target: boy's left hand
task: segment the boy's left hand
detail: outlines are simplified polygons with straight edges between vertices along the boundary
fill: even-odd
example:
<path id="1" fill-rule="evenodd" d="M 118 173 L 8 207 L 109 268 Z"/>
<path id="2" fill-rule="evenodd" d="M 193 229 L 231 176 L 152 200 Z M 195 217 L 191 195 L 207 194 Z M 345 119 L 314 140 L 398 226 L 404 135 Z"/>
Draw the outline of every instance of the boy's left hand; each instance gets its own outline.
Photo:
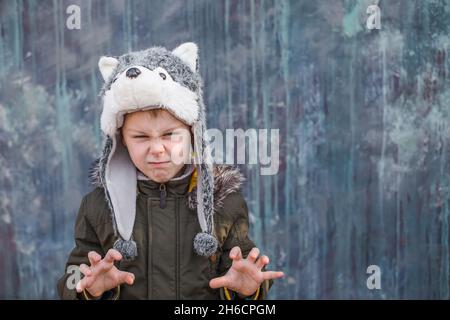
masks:
<path id="1" fill-rule="evenodd" d="M 262 271 L 262 268 L 269 263 L 269 258 L 265 255 L 258 258 L 260 252 L 258 248 L 253 248 L 249 253 L 246 259 L 243 259 L 241 249 L 237 246 L 230 251 L 229 257 L 232 259 L 232 265 L 226 274 L 220 277 L 211 279 L 209 284 L 211 288 L 215 289 L 225 287 L 238 293 L 242 297 L 253 295 L 260 286 L 264 280 L 280 278 L 284 276 L 284 273 L 280 271 Z"/>

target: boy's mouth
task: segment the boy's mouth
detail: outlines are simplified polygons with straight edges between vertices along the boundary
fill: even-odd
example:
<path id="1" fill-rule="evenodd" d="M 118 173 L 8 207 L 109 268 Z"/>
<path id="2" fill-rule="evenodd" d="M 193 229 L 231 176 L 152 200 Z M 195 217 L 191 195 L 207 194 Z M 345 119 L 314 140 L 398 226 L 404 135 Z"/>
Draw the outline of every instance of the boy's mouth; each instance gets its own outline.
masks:
<path id="1" fill-rule="evenodd" d="M 163 166 L 170 163 L 170 161 L 163 161 L 161 162 L 149 162 L 147 163 L 151 166 Z"/>

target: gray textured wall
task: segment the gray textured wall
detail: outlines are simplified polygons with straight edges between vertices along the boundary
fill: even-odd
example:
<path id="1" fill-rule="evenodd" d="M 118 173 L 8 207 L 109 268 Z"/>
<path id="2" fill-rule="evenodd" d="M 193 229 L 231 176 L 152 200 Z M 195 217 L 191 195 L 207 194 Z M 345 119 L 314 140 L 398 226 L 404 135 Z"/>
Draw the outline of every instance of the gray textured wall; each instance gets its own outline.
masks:
<path id="1" fill-rule="evenodd" d="M 260 176 L 258 166 L 242 166 L 248 179 L 245 191 L 251 213 L 251 235 L 271 259 L 273 268 L 284 270 L 288 276 L 273 287 L 271 298 L 426 298 L 449 299 L 449 158 L 449 102 L 450 1 L 381 0 L 382 30 L 368 31 L 364 24 L 369 0 L 289 1 L 258 0 L 238 1 L 17 1 L 0 0 L 0 298 L 56 298 L 55 283 L 63 270 L 66 257 L 73 244 L 73 224 L 82 196 L 91 190 L 87 178 L 89 164 L 100 152 L 102 137 L 99 127 L 101 78 L 96 66 L 99 56 L 161 45 L 171 48 L 185 41 L 196 41 L 200 48 L 200 64 L 205 83 L 205 101 L 209 109 L 208 126 L 219 128 L 280 128 L 281 171 L 276 176 Z M 81 30 L 67 30 L 65 10 L 72 3 L 81 7 Z M 380 265 L 382 290 L 368 290 L 366 268 L 372 264 Z"/>

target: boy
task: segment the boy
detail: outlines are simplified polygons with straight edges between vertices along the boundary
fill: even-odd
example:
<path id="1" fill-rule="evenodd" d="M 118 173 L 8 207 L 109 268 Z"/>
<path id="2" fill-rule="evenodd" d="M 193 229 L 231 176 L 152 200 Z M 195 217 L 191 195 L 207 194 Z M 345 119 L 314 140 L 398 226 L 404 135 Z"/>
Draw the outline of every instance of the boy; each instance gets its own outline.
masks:
<path id="1" fill-rule="evenodd" d="M 262 256 L 248 237 L 248 211 L 239 189 L 243 179 L 237 170 L 229 166 L 212 165 L 205 137 L 206 124 L 200 77 L 198 73 L 198 47 L 193 43 L 184 43 L 171 52 L 161 47 L 154 47 L 144 51 L 129 53 L 118 58 L 102 57 L 98 64 L 105 82 L 103 90 L 104 105 L 101 117 L 101 126 L 106 138 L 103 154 L 98 160 L 92 175 L 98 187 L 83 198 L 75 226 L 75 247 L 68 258 L 67 269 L 76 265 L 84 276 L 74 287 L 70 285 L 70 272 L 58 281 L 58 293 L 64 299 L 265 299 L 274 279 L 282 277 L 283 272 L 265 271 L 270 258 Z"/>

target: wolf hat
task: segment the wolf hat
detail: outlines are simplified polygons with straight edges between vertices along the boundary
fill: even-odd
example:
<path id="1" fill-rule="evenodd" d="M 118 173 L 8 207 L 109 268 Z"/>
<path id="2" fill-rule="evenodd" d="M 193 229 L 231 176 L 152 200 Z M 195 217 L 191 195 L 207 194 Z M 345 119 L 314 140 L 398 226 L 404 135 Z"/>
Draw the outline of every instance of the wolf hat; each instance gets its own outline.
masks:
<path id="1" fill-rule="evenodd" d="M 137 170 L 121 140 L 120 131 L 124 121 L 124 114 L 135 111 L 162 108 L 190 127 L 193 137 L 193 160 L 197 173 L 197 191 L 196 195 L 198 220 L 202 231 L 193 238 L 193 245 L 197 255 L 210 256 L 216 252 L 218 243 L 213 232 L 213 192 L 214 180 L 212 162 L 207 141 L 205 107 L 202 94 L 202 80 L 199 74 L 198 49 L 196 43 L 186 42 L 170 51 L 163 47 L 152 47 L 145 50 L 128 53 L 118 57 L 101 57 L 98 64 L 102 76 L 105 82 L 101 92 L 103 100 L 103 110 L 101 116 L 101 128 L 106 137 L 102 154 L 96 162 L 92 171 L 97 176 L 93 177 L 103 188 L 108 205 L 112 215 L 116 239 L 114 246 L 126 259 L 131 260 L 137 256 L 137 247 L 132 235 L 136 211 L 136 198 Z"/>

